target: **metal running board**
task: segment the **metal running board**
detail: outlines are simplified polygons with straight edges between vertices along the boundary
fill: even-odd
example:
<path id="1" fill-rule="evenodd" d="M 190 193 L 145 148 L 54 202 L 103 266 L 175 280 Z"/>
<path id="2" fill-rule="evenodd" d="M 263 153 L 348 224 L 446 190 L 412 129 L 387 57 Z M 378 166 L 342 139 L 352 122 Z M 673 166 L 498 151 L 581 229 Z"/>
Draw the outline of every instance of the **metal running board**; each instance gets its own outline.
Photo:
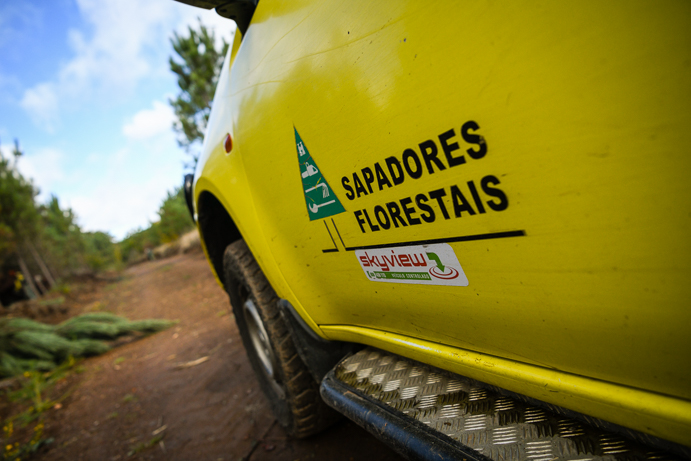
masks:
<path id="1" fill-rule="evenodd" d="M 688 448 L 674 445 L 675 454 L 650 447 L 644 441 L 658 441 L 644 434 L 634 433 L 602 421 L 539 402 L 385 352 L 372 348 L 367 348 L 342 360 L 322 381 L 321 394 L 327 403 L 390 445 L 408 459 L 498 461 L 665 461 L 688 459 Z M 611 432 L 612 428 L 637 436 L 633 440 L 618 432 Z"/>

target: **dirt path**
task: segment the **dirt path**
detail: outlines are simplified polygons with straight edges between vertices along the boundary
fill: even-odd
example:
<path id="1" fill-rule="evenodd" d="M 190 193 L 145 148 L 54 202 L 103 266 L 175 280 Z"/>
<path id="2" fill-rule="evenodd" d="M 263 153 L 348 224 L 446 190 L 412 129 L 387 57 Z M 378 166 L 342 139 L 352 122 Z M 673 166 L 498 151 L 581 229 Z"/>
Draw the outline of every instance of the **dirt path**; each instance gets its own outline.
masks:
<path id="1" fill-rule="evenodd" d="M 48 460 L 123 460 L 127 459 L 184 460 L 399 460 L 397 455 L 350 421 L 345 421 L 317 436 L 302 441 L 289 439 L 275 421 L 253 375 L 230 311 L 227 296 L 215 282 L 203 254 L 197 253 L 139 265 L 128 270 L 123 281 L 102 287 L 97 303 L 91 303 L 87 310 L 107 310 L 132 319 L 155 318 L 179 319 L 181 323 L 166 331 L 122 346 L 105 355 L 87 360 L 77 388 L 63 403 L 62 408 L 49 411 L 46 433 L 56 439 L 39 459 Z"/>

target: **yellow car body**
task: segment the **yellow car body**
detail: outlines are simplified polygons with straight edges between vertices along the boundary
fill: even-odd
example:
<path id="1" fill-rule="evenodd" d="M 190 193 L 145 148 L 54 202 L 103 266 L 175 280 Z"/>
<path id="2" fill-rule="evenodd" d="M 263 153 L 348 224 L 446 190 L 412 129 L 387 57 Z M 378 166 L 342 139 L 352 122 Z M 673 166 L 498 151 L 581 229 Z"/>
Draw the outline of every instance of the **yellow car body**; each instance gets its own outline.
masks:
<path id="1" fill-rule="evenodd" d="M 691 2 L 446 2 L 294 1 L 260 0 L 246 35 L 237 34 L 221 75 L 194 188 L 196 211 L 215 200 L 227 215 L 224 219 L 243 237 L 278 295 L 291 303 L 306 323 L 323 338 L 371 345 L 481 381 L 685 445 L 691 445 L 691 117 Z M 219 246 L 210 244 L 209 228 L 223 235 L 219 218 L 199 227 L 211 265 L 219 272 Z M 414 256 L 427 254 L 425 270 L 412 264 Z M 233 149 L 227 154 L 223 144 L 230 133 Z"/>

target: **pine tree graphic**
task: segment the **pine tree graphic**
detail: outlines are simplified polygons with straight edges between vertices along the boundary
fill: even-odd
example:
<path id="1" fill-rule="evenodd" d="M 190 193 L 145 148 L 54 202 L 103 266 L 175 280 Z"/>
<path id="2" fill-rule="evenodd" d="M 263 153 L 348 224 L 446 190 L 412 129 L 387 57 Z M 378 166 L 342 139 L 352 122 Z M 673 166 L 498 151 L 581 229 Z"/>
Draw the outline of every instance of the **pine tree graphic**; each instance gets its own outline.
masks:
<path id="1" fill-rule="evenodd" d="M 329 185 L 314 161 L 296 129 L 294 129 L 298 159 L 302 181 L 303 190 L 309 217 L 311 221 L 335 215 L 346 211 Z"/>

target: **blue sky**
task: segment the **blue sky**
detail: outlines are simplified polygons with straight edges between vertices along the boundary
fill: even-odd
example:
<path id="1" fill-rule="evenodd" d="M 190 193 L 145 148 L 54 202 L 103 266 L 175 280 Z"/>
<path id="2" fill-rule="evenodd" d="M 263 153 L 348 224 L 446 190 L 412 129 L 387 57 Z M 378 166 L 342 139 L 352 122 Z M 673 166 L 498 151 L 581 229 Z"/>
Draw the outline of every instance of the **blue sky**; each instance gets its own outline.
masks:
<path id="1" fill-rule="evenodd" d="M 45 201 L 53 194 L 75 211 L 83 230 L 108 232 L 119 240 L 129 232 L 157 219 L 156 211 L 168 191 L 182 183 L 183 163 L 189 158 L 177 144 L 172 130 L 173 114 L 167 100 L 178 93 L 176 81 L 168 66 L 168 59 L 172 52 L 169 39 L 174 31 L 184 33 L 189 25 L 196 26 L 198 17 L 220 37 L 232 40 L 235 24 L 213 12 L 195 8 L 169 0 L 0 0 L 0 148 L 6 155 L 16 137 L 25 155 L 19 161 L 19 171 L 32 179 L 41 192 L 38 201 Z"/>

